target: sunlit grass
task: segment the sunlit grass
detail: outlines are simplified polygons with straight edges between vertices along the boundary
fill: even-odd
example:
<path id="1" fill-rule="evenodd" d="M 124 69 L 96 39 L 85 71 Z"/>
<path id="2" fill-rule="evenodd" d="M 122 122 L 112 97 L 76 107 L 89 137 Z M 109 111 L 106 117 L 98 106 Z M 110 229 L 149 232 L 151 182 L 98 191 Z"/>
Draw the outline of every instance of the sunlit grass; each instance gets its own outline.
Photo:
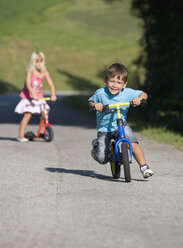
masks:
<path id="1" fill-rule="evenodd" d="M 172 145 L 173 146 L 178 149 L 183 150 L 183 136 L 179 134 L 166 129 L 165 127 L 163 128 L 154 128 L 149 126 L 149 128 L 142 130 L 142 134 L 143 134 L 148 137 L 152 138 L 160 142 Z"/>
<path id="2" fill-rule="evenodd" d="M 30 7 L 27 6 L 27 0 L 18 0 L 20 2 L 0 0 L 1 4 L 0 14 L 4 21 L 0 23 L 1 38 L 0 36 L 0 54 L 1 58 L 0 63 L 0 80 L 11 83 L 20 90 L 23 86 L 25 75 L 25 70 L 31 54 L 33 50 L 43 50 L 46 56 L 46 61 L 47 67 L 54 81 L 57 90 L 76 90 L 86 89 L 103 86 L 103 78 L 98 76 L 107 66 L 116 61 L 124 63 L 127 67 L 131 69 L 129 84 L 133 83 L 131 77 L 136 68 L 131 65 L 138 55 L 140 48 L 138 43 L 141 33 L 141 29 L 139 26 L 139 20 L 134 17 L 130 14 L 130 0 L 125 0 L 120 3 L 116 3 L 111 6 L 100 0 L 95 0 L 91 1 L 87 0 L 63 1 L 56 0 L 52 1 L 48 0 L 38 2 L 35 0 L 31 1 Z M 79 80 L 81 81 L 82 86 L 80 89 Z M 89 85 L 83 86 L 89 82 Z"/>

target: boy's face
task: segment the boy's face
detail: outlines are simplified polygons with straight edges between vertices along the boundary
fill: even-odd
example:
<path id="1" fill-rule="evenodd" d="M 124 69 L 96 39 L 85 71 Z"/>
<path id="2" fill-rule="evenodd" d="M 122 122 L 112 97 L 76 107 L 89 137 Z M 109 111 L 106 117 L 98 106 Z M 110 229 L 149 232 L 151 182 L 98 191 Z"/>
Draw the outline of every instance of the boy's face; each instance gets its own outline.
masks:
<path id="1" fill-rule="evenodd" d="M 118 77 L 119 76 L 114 76 L 113 78 L 109 78 L 106 83 L 109 93 L 113 95 L 117 95 L 122 89 L 126 87 L 127 83 L 127 82 L 125 83 L 122 79 L 122 78 L 121 76 L 119 80 Z"/>

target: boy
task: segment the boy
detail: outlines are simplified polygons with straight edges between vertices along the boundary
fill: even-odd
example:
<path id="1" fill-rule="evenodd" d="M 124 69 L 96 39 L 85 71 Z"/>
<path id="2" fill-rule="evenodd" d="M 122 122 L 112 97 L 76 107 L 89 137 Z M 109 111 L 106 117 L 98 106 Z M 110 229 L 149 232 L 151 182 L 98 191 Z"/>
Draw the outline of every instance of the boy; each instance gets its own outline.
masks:
<path id="1" fill-rule="evenodd" d="M 105 81 L 106 87 L 98 89 L 93 96 L 88 99 L 89 103 L 89 106 L 93 108 L 97 111 L 103 111 L 103 105 L 112 104 L 123 102 L 133 101 L 135 107 L 139 105 L 142 99 L 147 99 L 148 95 L 144 92 L 139 90 L 134 90 L 126 87 L 128 78 L 128 71 L 124 65 L 119 63 L 113 63 L 108 69 L 105 76 Z M 105 164 L 110 161 L 108 158 L 110 150 L 110 146 L 112 137 L 117 129 L 116 118 L 117 120 L 117 114 L 111 113 L 107 114 L 103 112 L 98 112 L 97 117 L 97 131 L 98 129 L 97 139 L 93 140 L 92 144 L 93 148 L 91 152 L 92 157 L 101 164 Z M 148 178 L 154 174 L 147 164 L 142 149 L 139 144 L 137 139 L 134 135 L 131 128 L 127 125 L 127 113 L 129 108 L 130 107 L 126 106 L 121 108 L 121 113 L 123 120 L 125 124 L 125 137 L 131 141 L 133 150 L 133 154 L 140 167 L 140 171 L 142 172 L 144 178 Z"/>

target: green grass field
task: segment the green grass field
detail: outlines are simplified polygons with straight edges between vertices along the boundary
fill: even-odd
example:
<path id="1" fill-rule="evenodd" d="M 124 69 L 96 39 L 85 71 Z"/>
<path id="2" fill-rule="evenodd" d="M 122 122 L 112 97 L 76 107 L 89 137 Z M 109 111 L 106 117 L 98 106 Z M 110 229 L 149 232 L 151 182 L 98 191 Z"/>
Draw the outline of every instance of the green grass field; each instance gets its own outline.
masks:
<path id="1" fill-rule="evenodd" d="M 129 84 L 133 86 L 133 76 L 135 71 L 135 67 L 132 62 L 137 57 L 140 50 L 138 42 L 141 35 L 141 30 L 139 20 L 130 14 L 130 0 L 123 0 L 121 3 L 117 2 L 110 5 L 102 0 L 30 0 L 9 0 L 11 1 L 0 0 L 0 30 L 1 34 L 0 41 L 0 54 L 1 58 L 0 63 L 0 77 L 1 91 L 5 91 L 5 84 L 8 91 L 20 90 L 24 84 L 25 72 L 31 53 L 35 50 L 41 50 L 45 53 L 47 68 L 53 79 L 57 90 L 94 90 L 98 87 L 103 85 L 103 73 L 107 66 L 114 62 L 122 62 L 130 69 L 130 77 Z"/>

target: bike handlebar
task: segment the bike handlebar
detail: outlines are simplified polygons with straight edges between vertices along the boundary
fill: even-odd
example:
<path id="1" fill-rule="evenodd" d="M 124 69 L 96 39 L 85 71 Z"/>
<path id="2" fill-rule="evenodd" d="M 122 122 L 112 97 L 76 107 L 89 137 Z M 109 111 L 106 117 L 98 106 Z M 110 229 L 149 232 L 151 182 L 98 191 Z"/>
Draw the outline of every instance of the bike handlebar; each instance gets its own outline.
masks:
<path id="1" fill-rule="evenodd" d="M 40 98 L 37 100 L 47 101 L 51 101 L 51 97 L 42 97 L 44 98 Z M 34 100 L 34 98 L 30 98 L 30 100 Z M 56 102 L 58 99 L 57 97 L 57 99 Z"/>
<path id="2" fill-rule="evenodd" d="M 103 105 L 103 109 L 102 111 L 106 113 L 111 113 L 109 112 L 115 111 L 110 108 L 118 108 L 122 106 L 134 106 L 134 105 L 133 101 L 129 101 L 131 102 L 126 102 L 114 104 L 107 105 Z M 143 99 L 140 101 L 140 105 L 143 106 L 147 103 L 147 100 Z"/>
<path id="3" fill-rule="evenodd" d="M 134 106 L 134 105 L 133 101 L 129 101 L 131 102 L 126 102 L 114 104 L 107 105 L 103 105 L 103 110 L 100 112 L 111 113 L 109 112 L 116 111 L 111 109 L 112 108 L 118 108 L 122 106 Z M 142 106 L 146 105 L 147 101 L 148 100 L 142 99 L 140 105 Z M 90 110 L 94 112 L 96 112 L 96 109 L 93 107 L 91 107 Z"/>
<path id="4" fill-rule="evenodd" d="M 39 100 L 47 101 L 51 101 L 51 97 L 44 97 Z"/>

